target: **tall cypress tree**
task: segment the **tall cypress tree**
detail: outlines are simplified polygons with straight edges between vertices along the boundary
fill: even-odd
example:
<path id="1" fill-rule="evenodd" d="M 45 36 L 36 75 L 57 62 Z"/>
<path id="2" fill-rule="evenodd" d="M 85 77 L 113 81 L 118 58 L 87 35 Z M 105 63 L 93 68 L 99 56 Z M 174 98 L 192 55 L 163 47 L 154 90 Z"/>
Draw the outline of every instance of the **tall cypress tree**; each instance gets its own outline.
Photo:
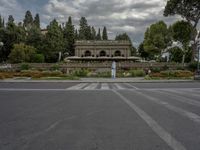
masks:
<path id="1" fill-rule="evenodd" d="M 98 33 L 96 37 L 96 40 L 102 40 L 101 36 L 101 32 L 99 27 L 98 32 Z"/>
<path id="2" fill-rule="evenodd" d="M 86 40 L 87 38 L 88 25 L 87 21 L 85 17 L 81 17 L 80 22 L 79 26 L 80 24 L 79 34 L 79 39 L 82 40 Z"/>
<path id="3" fill-rule="evenodd" d="M 91 32 L 91 37 L 92 35 L 91 39 L 94 40 L 96 39 L 96 31 L 94 27 L 92 25 Z"/>
<path id="4" fill-rule="evenodd" d="M 75 52 L 74 51 L 74 43 L 75 39 L 74 30 L 74 26 L 72 23 L 71 15 L 68 19 L 68 21 L 66 23 L 64 30 L 64 39 L 66 47 L 66 52 L 68 52 L 70 56 L 73 56 Z"/>
<path id="5" fill-rule="evenodd" d="M 59 52 L 64 52 L 64 44 L 63 33 L 57 21 L 54 19 L 51 23 L 50 21 L 50 25 L 48 25 L 47 29 L 48 31 L 45 37 L 43 52 L 46 60 L 48 62 L 54 62 L 58 61 L 58 56 Z"/>
<path id="6" fill-rule="evenodd" d="M 104 40 L 108 40 L 107 31 L 106 27 L 104 25 L 102 36 L 103 41 Z"/>
<path id="7" fill-rule="evenodd" d="M 74 35 L 74 39 L 77 40 L 79 39 L 78 30 L 76 28 Z"/>
<path id="8" fill-rule="evenodd" d="M 24 25 L 24 26 L 28 31 L 30 29 L 33 24 L 33 18 L 31 12 L 28 10 L 25 15 L 25 17 L 23 21 Z"/>
<path id="9" fill-rule="evenodd" d="M 40 19 L 39 14 L 36 14 L 36 15 L 33 22 L 36 27 L 39 28 L 40 28 Z"/>

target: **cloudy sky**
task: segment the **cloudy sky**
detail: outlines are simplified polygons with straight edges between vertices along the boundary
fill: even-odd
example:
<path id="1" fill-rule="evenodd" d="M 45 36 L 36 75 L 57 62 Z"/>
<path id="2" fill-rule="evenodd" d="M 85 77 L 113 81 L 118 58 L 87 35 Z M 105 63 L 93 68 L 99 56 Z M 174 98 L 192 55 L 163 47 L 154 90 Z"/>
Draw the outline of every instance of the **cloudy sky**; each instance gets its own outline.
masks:
<path id="1" fill-rule="evenodd" d="M 168 25 L 178 19 L 175 17 L 163 17 L 163 11 L 166 4 L 166 0 L 0 0 L 0 15 L 7 19 L 8 15 L 12 14 L 17 22 L 22 21 L 24 17 L 26 10 L 31 10 L 34 17 L 36 12 L 40 13 L 41 25 L 44 29 L 50 21 L 55 18 L 61 23 L 66 22 L 68 16 L 72 16 L 74 24 L 78 27 L 79 20 L 82 15 L 87 18 L 89 25 L 95 26 L 97 28 L 105 26 L 107 27 L 109 38 L 113 39 L 117 33 L 118 34 L 125 32 L 127 32 L 135 46 L 138 46 L 139 43 L 142 42 L 144 33 L 147 27 L 153 23 L 160 20 L 164 20 Z"/>

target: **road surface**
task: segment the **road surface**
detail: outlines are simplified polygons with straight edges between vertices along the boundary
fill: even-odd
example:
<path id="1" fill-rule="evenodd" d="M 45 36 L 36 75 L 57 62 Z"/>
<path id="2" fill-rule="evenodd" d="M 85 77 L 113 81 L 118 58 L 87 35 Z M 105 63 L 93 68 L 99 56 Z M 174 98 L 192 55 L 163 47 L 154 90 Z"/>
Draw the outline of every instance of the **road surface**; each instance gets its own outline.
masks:
<path id="1" fill-rule="evenodd" d="M 47 83 L 12 83 L 0 82 L 0 149 L 3 150 L 200 150 L 200 82 L 178 83 Z"/>

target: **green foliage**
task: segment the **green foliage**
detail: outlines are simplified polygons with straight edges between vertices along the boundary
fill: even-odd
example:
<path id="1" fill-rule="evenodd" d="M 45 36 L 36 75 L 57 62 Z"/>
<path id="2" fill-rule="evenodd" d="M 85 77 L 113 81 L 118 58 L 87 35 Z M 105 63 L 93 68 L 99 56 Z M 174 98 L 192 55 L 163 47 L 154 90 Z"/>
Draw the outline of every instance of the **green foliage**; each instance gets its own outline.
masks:
<path id="1" fill-rule="evenodd" d="M 146 75 L 144 71 L 145 70 L 130 70 L 131 76 L 134 77 L 144 77 Z"/>
<path id="2" fill-rule="evenodd" d="M 160 56 L 162 50 L 164 50 L 167 46 L 170 41 L 170 37 L 167 26 L 163 21 L 160 21 L 156 23 L 151 25 L 150 28 L 147 29 L 145 33 L 144 42 L 143 41 L 144 50 L 149 53 L 155 55 Z"/>
<path id="3" fill-rule="evenodd" d="M 29 64 L 25 63 L 22 63 L 20 66 L 20 70 L 29 70 L 30 68 Z"/>
<path id="4" fill-rule="evenodd" d="M 29 30 L 33 24 L 33 19 L 32 14 L 29 10 L 27 11 L 26 12 L 25 17 L 23 21 L 23 24 L 26 29 Z"/>
<path id="5" fill-rule="evenodd" d="M 43 54 L 35 54 L 33 57 L 33 58 L 32 62 L 37 63 L 44 63 L 45 59 Z"/>
<path id="6" fill-rule="evenodd" d="M 15 63 L 28 62 L 32 62 L 33 59 L 35 54 L 36 54 L 36 49 L 34 47 L 23 44 L 15 44 L 14 47 L 9 55 L 9 59 L 11 63 Z"/>
<path id="7" fill-rule="evenodd" d="M 33 23 L 36 27 L 40 29 L 40 19 L 39 14 L 36 14 L 35 18 L 34 19 Z"/>
<path id="8" fill-rule="evenodd" d="M 168 0 L 166 5 L 165 8 L 164 12 L 164 16 L 179 15 L 183 18 L 184 18 L 191 23 L 193 22 L 194 23 L 194 27 L 196 27 L 196 25 L 197 25 L 200 18 L 200 4 L 199 0 Z"/>
<path id="9" fill-rule="evenodd" d="M 63 33 L 61 28 L 58 24 L 58 22 L 54 19 L 47 28 L 48 31 L 45 38 L 44 42 L 44 46 L 43 51 L 42 51 L 45 57 L 46 62 L 57 62 L 58 58 L 58 53 L 61 52 L 63 53 L 64 51 L 64 44 Z"/>
<path id="10" fill-rule="evenodd" d="M 72 24 L 72 20 L 70 16 L 68 19 L 68 23 L 67 21 L 66 24 L 63 33 L 64 31 L 64 40 L 66 45 L 65 48 L 66 48 L 65 52 L 67 52 L 70 56 L 74 56 L 75 52 L 74 45 L 75 40 L 74 29 L 74 25 Z"/>
<path id="11" fill-rule="evenodd" d="M 170 60 L 174 62 L 178 62 L 181 63 L 182 62 L 183 52 L 180 48 L 176 47 L 172 48 L 169 50 L 170 54 Z"/>
<path id="12" fill-rule="evenodd" d="M 197 68 L 198 62 L 193 62 L 189 64 L 188 67 L 189 70 L 193 71 L 197 70 Z"/>
<path id="13" fill-rule="evenodd" d="M 140 57 L 147 59 L 149 55 L 148 52 L 147 53 L 144 49 L 144 45 L 145 44 L 141 43 L 138 48 L 138 51 L 140 55 Z"/>
<path id="14" fill-rule="evenodd" d="M 80 24 L 79 34 L 79 39 L 82 40 L 87 40 L 88 36 L 87 38 L 88 32 L 88 25 L 87 21 L 85 17 L 81 17 L 80 22 L 79 26 Z"/>
<path id="15" fill-rule="evenodd" d="M 101 32 L 99 27 L 98 32 L 96 38 L 96 40 L 102 40 L 101 36 Z"/>
<path id="16" fill-rule="evenodd" d="M 72 76 L 83 77 L 87 77 L 87 76 L 89 72 L 89 70 L 85 69 L 78 69 L 74 71 L 72 75 Z"/>
<path id="17" fill-rule="evenodd" d="M 107 30 L 105 26 L 103 29 L 102 38 L 104 40 L 108 40 Z"/>
<path id="18" fill-rule="evenodd" d="M 53 64 L 55 65 L 51 66 L 50 70 L 55 71 L 59 70 L 60 68 L 59 64 Z"/>

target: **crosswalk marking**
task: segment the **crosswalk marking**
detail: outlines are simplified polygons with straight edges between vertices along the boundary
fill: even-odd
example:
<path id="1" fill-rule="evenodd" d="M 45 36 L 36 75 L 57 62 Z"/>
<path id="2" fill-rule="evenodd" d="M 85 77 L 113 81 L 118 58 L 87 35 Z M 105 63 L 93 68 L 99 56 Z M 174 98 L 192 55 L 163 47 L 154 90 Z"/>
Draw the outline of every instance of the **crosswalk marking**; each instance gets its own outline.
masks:
<path id="1" fill-rule="evenodd" d="M 107 83 L 102 83 L 101 85 L 101 89 L 104 90 L 109 90 L 110 89 Z"/>
<path id="2" fill-rule="evenodd" d="M 116 83 L 113 85 L 117 86 L 115 87 L 120 90 L 125 89 L 125 88 L 120 85 Z"/>
<path id="3" fill-rule="evenodd" d="M 84 88 L 85 90 L 89 90 L 96 89 L 98 85 L 98 83 L 93 83 L 89 85 Z"/>
<path id="4" fill-rule="evenodd" d="M 81 83 L 79 84 L 78 84 L 74 86 L 67 88 L 69 90 L 77 90 L 81 89 L 87 85 L 89 83 Z"/>

